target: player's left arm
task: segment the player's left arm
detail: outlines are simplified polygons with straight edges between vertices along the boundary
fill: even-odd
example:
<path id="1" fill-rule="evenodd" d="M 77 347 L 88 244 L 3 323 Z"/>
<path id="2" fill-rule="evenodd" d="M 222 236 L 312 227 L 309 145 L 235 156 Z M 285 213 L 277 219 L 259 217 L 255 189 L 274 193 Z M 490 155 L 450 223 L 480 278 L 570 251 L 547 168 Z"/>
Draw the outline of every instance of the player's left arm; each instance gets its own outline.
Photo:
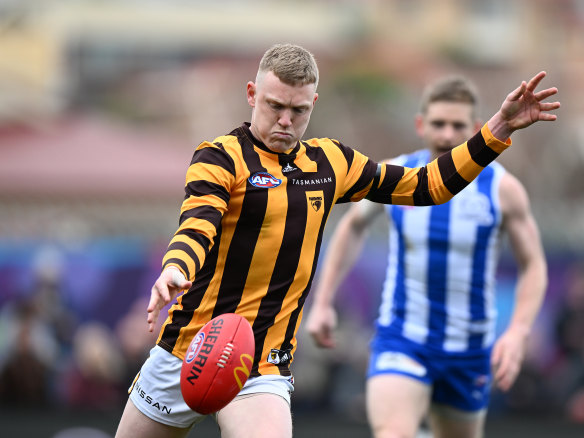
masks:
<path id="1" fill-rule="evenodd" d="M 522 81 L 521 85 L 507 95 L 500 108 L 473 138 L 443 154 L 423 168 L 408 168 L 389 165 L 379 167 L 372 186 L 366 195 L 368 199 L 376 202 L 406 205 L 431 205 L 445 203 L 469 184 L 492 161 L 510 145 L 510 136 L 516 130 L 526 128 L 540 121 L 554 121 L 558 117 L 551 112 L 560 108 L 560 102 L 544 102 L 544 100 L 556 94 L 558 90 L 554 87 L 535 92 L 546 73 L 542 71 L 528 81 Z M 352 200 L 361 199 L 357 196 Z"/>
<path id="2" fill-rule="evenodd" d="M 530 208 L 529 201 L 525 188 L 515 177 L 507 173 L 502 177 L 500 189 L 500 199 L 503 216 L 503 226 L 509 237 L 511 248 L 518 266 L 518 277 L 515 295 L 515 307 L 508 327 L 495 344 L 492 356 L 495 384 L 501 389 L 505 391 L 511 387 L 519 373 L 525 354 L 529 334 L 542 304 L 547 286 L 547 265 L 537 225 Z"/>

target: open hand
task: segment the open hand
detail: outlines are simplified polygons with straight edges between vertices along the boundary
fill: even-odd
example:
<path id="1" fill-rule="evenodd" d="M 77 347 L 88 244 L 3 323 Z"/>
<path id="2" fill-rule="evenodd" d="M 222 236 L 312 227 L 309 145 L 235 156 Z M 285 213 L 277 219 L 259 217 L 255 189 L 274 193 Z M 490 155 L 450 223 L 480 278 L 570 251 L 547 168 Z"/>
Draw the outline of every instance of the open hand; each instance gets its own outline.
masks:
<path id="1" fill-rule="evenodd" d="M 546 75 L 546 72 L 542 71 L 535 76 L 527 83 L 523 81 L 520 86 L 509 94 L 501 106 L 500 112 L 502 119 L 506 121 L 510 129 L 513 130 L 524 128 L 538 121 L 553 121 L 557 119 L 557 115 L 548 112 L 560 108 L 560 102 L 541 102 L 545 99 L 555 94 L 559 91 L 554 87 L 543 90 L 536 93 L 535 89 Z"/>
<path id="2" fill-rule="evenodd" d="M 192 281 L 187 281 L 182 273 L 177 268 L 170 266 L 164 270 L 156 281 L 151 290 L 151 297 L 147 309 L 147 321 L 150 333 L 154 330 L 161 309 L 172 301 L 178 294 L 181 290 L 189 289 L 192 285 Z"/>

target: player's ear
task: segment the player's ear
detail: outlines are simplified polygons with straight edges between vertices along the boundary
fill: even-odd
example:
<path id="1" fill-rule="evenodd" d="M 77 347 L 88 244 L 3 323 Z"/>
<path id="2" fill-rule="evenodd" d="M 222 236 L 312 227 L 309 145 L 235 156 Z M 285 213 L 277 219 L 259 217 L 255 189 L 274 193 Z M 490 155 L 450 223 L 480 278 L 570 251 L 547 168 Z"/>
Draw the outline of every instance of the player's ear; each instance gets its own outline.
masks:
<path id="1" fill-rule="evenodd" d="M 247 84 L 246 92 L 248 104 L 252 107 L 255 107 L 256 95 L 257 87 L 255 83 L 251 81 L 250 80 Z"/>
<path id="2" fill-rule="evenodd" d="M 416 132 L 419 137 L 423 137 L 424 133 L 424 128 L 423 130 L 424 124 L 424 119 L 422 114 L 419 113 L 415 116 L 415 120 L 414 120 Z"/>
<path id="3" fill-rule="evenodd" d="M 315 92 L 313 102 L 313 107 L 316 102 L 318 98 L 318 93 Z"/>

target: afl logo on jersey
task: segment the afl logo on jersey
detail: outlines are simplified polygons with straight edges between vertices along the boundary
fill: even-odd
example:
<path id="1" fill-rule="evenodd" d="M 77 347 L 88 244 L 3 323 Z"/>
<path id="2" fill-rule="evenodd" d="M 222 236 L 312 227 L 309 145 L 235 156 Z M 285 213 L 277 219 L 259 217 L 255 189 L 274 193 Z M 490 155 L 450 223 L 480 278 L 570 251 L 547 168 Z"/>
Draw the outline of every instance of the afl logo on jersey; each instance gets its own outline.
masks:
<path id="1" fill-rule="evenodd" d="M 263 188 L 274 188 L 278 186 L 283 182 L 279 179 L 266 172 L 257 172 L 249 177 L 248 180 L 253 186 Z"/>

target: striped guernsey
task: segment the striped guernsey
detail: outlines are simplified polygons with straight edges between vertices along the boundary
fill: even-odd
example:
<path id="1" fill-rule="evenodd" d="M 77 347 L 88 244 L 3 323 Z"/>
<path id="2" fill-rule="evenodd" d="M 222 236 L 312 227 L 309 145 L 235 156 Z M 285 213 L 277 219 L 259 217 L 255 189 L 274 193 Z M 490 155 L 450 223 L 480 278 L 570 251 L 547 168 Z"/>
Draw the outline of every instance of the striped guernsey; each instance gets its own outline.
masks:
<path id="1" fill-rule="evenodd" d="M 387 204 L 414 205 L 431 205 L 444 203 L 461 190 L 509 145 L 492 136 L 486 125 L 470 140 L 423 167 L 415 168 L 376 163 L 357 151 L 335 140 L 322 138 L 299 142 L 289 153 L 275 153 L 253 137 L 247 123 L 211 142 L 203 142 L 196 149 L 186 177 L 185 196 L 181 209 L 179 228 L 172 239 L 163 260 L 163 267 L 176 266 L 193 284 L 171 308 L 158 338 L 158 345 L 182 359 L 194 334 L 208 321 L 219 314 L 234 312 L 244 316 L 251 324 L 255 335 L 256 349 L 251 376 L 270 374 L 290 375 L 290 367 L 297 342 L 295 336 L 302 317 L 302 311 L 315 271 L 326 221 L 334 204 L 366 199 Z"/>

